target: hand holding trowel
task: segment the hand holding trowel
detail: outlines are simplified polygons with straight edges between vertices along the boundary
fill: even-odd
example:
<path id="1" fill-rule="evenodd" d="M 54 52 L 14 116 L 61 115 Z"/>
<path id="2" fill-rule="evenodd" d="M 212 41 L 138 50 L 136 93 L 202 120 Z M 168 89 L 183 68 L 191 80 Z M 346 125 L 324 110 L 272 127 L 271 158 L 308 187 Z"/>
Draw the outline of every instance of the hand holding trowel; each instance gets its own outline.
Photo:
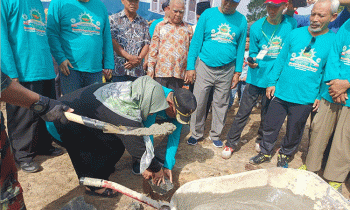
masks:
<path id="1" fill-rule="evenodd" d="M 82 116 L 72 113 L 65 112 L 65 115 L 68 120 L 74 122 L 84 125 L 88 127 L 103 130 L 104 133 L 111 133 L 125 135 L 145 136 L 152 135 L 167 135 L 172 133 L 176 128 L 176 126 L 171 123 L 155 124 L 148 128 L 144 128 L 123 126 L 124 125 L 117 126 L 112 124 Z"/>

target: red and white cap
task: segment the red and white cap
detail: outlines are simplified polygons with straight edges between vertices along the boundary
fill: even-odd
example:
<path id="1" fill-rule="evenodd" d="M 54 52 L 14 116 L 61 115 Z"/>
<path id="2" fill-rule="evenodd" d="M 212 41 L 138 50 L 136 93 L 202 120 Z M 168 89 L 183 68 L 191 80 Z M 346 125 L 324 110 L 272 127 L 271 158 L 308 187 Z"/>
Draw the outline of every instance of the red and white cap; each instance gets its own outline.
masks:
<path id="1" fill-rule="evenodd" d="M 284 3 L 288 3 L 288 0 L 266 0 L 264 4 L 273 4 L 278 5 Z"/>

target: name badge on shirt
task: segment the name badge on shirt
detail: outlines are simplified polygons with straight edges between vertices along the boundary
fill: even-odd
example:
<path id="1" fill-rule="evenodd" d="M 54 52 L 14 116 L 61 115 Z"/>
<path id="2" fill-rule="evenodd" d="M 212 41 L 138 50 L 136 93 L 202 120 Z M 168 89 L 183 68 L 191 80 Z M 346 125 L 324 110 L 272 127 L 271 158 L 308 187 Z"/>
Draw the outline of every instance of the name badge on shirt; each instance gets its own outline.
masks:
<path id="1" fill-rule="evenodd" d="M 258 54 L 256 57 L 256 59 L 263 60 L 265 56 L 268 52 L 268 49 L 262 49 Z"/>

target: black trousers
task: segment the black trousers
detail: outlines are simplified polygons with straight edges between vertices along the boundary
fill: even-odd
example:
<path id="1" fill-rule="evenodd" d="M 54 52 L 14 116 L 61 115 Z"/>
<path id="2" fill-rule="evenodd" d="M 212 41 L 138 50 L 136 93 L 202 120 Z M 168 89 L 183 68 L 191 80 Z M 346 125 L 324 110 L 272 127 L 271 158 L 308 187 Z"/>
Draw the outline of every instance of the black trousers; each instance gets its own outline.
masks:
<path id="1" fill-rule="evenodd" d="M 229 131 L 227 135 L 227 140 L 226 145 L 233 148 L 239 143 L 242 132 L 247 122 L 252 110 L 256 104 L 258 99 L 260 95 L 262 96 L 261 119 L 258 134 L 257 142 L 260 142 L 263 134 L 263 125 L 267 111 L 270 101 L 266 96 L 266 88 L 262 88 L 249 84 L 247 84 L 244 90 L 240 104 L 239 109 L 236 115 Z"/>
<path id="2" fill-rule="evenodd" d="M 306 122 L 312 110 L 312 104 L 307 105 L 303 105 L 287 102 L 280 99 L 275 96 L 271 101 L 266 116 L 263 128 L 263 138 L 260 144 L 261 152 L 265 154 L 271 154 L 273 150 L 275 144 L 280 130 L 287 115 L 287 123 L 286 134 L 282 142 L 281 147 L 279 153 L 284 154 L 290 156 L 294 154 L 297 149 L 302 137 L 304 130 Z"/>
<path id="3" fill-rule="evenodd" d="M 46 128 L 45 123 L 41 118 L 28 109 L 16 106 L 10 104 L 6 104 L 7 118 L 8 132 L 9 138 L 12 143 L 12 146 L 16 162 L 31 162 L 37 152 L 46 151 L 52 148 L 52 137 L 48 132 Z M 54 79 L 50 80 L 46 80 L 30 82 L 20 82 L 24 87 L 37 93 L 51 98 L 55 98 L 55 86 Z"/>

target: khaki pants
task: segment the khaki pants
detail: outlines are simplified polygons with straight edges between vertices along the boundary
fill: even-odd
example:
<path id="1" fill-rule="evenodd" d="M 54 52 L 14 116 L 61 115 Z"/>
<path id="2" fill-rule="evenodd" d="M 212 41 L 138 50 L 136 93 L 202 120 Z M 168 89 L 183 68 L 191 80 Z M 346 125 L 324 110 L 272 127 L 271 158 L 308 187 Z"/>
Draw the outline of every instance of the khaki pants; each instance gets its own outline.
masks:
<path id="1" fill-rule="evenodd" d="M 328 144 L 328 142 L 334 131 L 338 122 L 340 114 L 342 109 L 342 105 L 329 102 L 322 98 L 318 112 L 312 122 L 311 127 L 311 135 L 308 153 L 306 161 L 307 170 L 315 172 L 320 171 L 322 162 L 324 152 Z"/>
<path id="2" fill-rule="evenodd" d="M 325 178 L 331 181 L 344 182 L 350 170 L 350 107 L 343 106 L 341 112 L 336 128 L 329 156 L 324 174 Z"/>

